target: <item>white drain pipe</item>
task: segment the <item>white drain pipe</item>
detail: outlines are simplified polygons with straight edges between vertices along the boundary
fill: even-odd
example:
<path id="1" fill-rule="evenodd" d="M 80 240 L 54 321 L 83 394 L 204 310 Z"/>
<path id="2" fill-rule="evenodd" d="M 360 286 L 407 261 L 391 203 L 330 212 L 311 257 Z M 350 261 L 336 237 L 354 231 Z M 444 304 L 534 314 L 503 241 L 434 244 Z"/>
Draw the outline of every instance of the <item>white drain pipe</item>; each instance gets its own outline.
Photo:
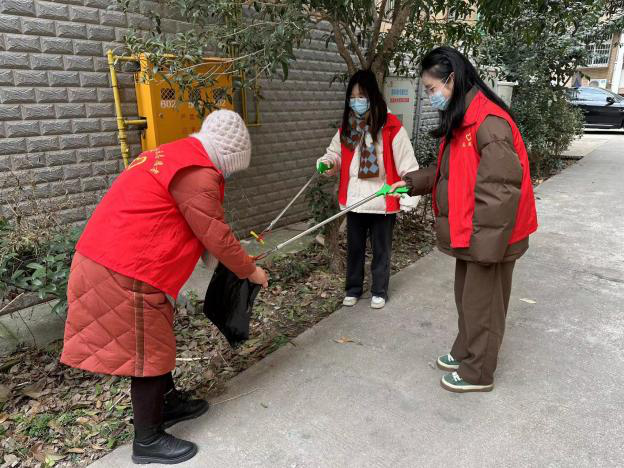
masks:
<path id="1" fill-rule="evenodd" d="M 624 63 L 624 31 L 622 31 L 619 38 L 618 43 L 618 51 L 613 73 L 612 78 L 611 87 L 611 91 L 617 94 L 619 93 L 620 83 L 622 75 L 622 70 Z"/>

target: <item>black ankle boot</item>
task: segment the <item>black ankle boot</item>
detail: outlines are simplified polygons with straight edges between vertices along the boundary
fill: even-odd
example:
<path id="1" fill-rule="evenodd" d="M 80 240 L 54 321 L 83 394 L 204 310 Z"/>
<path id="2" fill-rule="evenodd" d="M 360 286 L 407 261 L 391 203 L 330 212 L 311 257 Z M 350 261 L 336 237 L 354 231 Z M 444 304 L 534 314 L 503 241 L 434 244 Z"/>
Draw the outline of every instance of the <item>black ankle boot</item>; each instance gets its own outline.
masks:
<path id="1" fill-rule="evenodd" d="M 196 399 L 191 399 L 189 395 L 174 389 L 165 394 L 164 418 L 163 427 L 167 428 L 182 421 L 197 418 L 206 412 L 209 408 L 208 401 Z"/>
<path id="2" fill-rule="evenodd" d="M 196 444 L 188 441 L 177 438 L 165 432 L 160 425 L 155 427 L 135 427 L 135 436 L 133 444 L 133 452 L 132 459 L 135 464 L 147 464 L 151 463 L 170 464 L 175 464 L 183 462 L 192 458 L 197 454 L 198 450 Z"/>

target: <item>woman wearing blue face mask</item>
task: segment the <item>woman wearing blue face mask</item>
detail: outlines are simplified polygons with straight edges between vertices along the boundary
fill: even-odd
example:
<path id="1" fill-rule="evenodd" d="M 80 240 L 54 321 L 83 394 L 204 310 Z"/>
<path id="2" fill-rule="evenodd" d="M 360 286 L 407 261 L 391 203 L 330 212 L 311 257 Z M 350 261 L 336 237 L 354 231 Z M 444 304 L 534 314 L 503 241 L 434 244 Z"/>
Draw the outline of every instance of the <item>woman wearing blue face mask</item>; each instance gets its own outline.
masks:
<path id="1" fill-rule="evenodd" d="M 317 163 L 323 162 L 333 168 L 325 174 L 340 176 L 338 197 L 341 208 L 351 205 L 378 191 L 384 183 L 391 184 L 398 181 L 409 172 L 416 171 L 418 167 L 409 136 L 397 117 L 390 113 L 378 86 L 374 73 L 368 70 L 362 70 L 355 73 L 348 83 L 342 122 L 325 154 Z M 347 214 L 347 265 L 344 306 L 354 306 L 363 293 L 366 241 L 370 234 L 373 256 L 371 267 L 372 277 L 371 291 L 372 295 L 371 307 L 378 309 L 384 307 L 388 294 L 393 227 L 400 207 L 399 199 L 392 197 L 379 197 Z"/>
<path id="2" fill-rule="evenodd" d="M 473 65 L 457 50 L 441 46 L 427 54 L 422 61 L 421 79 L 433 107 L 440 111 L 440 125 L 432 133 L 441 143 L 437 166 L 409 173 L 395 187 L 408 185 L 411 195 L 433 194 L 438 249 L 456 258 L 454 295 L 458 312 L 458 334 L 449 352 L 437 359 L 438 368 L 450 372 L 441 378 L 441 387 L 454 392 L 492 391 L 498 354 L 503 337 L 515 263 L 528 248 L 529 237 L 538 227 L 527 153 L 520 133 L 507 106 L 479 77 Z"/>

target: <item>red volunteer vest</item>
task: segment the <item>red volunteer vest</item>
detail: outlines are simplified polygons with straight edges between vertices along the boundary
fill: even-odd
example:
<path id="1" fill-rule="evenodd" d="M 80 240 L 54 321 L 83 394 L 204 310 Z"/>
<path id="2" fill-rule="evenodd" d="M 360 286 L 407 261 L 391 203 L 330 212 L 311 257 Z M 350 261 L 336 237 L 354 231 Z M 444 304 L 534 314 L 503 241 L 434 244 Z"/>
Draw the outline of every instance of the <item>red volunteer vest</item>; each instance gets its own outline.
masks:
<path id="1" fill-rule="evenodd" d="M 514 146 L 523 170 L 521 193 L 515 225 L 509 243 L 512 244 L 524 239 L 537 230 L 538 225 L 535 202 L 527 152 L 521 135 L 516 125 L 509 115 L 501 108 L 489 100 L 479 91 L 467 110 L 461 127 L 455 131 L 450 148 L 448 193 L 449 203 L 449 221 L 452 248 L 466 248 L 470 246 L 470 241 L 473 231 L 473 217 L 475 205 L 475 187 L 480 155 L 477 150 L 477 131 L 487 116 L 492 115 L 505 119 L 512 128 Z M 433 205 L 436 216 L 439 214 L 435 196 L 444 147 L 444 141 L 440 147 L 437 167 L 436 182 L 433 192 Z"/>
<path id="2" fill-rule="evenodd" d="M 120 174 L 96 208 L 77 244 L 76 250 L 92 260 L 120 274 L 148 283 L 173 297 L 177 297 L 180 289 L 191 274 L 204 249 L 201 243 L 195 236 L 179 211 L 169 192 L 169 185 L 177 172 L 191 166 L 215 167 L 198 139 L 189 137 L 163 145 L 153 151 L 144 152 L 131 163 L 125 171 Z M 223 200 L 224 184 L 222 180 L 221 195 Z"/>
<path id="3" fill-rule="evenodd" d="M 384 167 L 386 174 L 386 182 L 390 185 L 401 180 L 398 174 L 394 160 L 392 146 L 394 138 L 401 128 L 402 124 L 398 118 L 392 114 L 388 114 L 386 123 L 382 130 L 383 155 Z M 341 168 L 338 198 L 339 202 L 342 206 L 346 206 L 349 181 L 349 171 L 352 160 L 354 156 L 354 151 L 342 144 L 341 147 Z M 386 197 L 386 213 L 392 213 L 400 211 L 400 202 L 398 198 L 394 197 Z"/>

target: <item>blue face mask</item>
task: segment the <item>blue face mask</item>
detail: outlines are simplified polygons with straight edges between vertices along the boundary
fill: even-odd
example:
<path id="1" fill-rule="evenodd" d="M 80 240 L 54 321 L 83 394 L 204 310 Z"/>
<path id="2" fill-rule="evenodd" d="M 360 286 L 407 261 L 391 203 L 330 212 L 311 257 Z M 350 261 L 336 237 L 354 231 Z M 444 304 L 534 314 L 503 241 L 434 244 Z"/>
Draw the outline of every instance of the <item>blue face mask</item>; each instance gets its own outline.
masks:
<path id="1" fill-rule="evenodd" d="M 440 89 L 433 94 L 429 97 L 431 105 L 435 110 L 444 111 L 448 108 L 449 100 L 443 95 Z M 443 84 L 443 88 L 450 78 L 450 74 Z"/>
<path id="2" fill-rule="evenodd" d="M 446 110 L 448 106 L 448 99 L 443 96 L 441 92 L 442 91 L 438 91 L 431 96 L 430 97 L 430 102 L 432 107 L 437 110 L 442 111 Z"/>
<path id="3" fill-rule="evenodd" d="M 350 98 L 350 106 L 353 111 L 360 116 L 363 116 L 369 109 L 369 100 L 366 98 Z"/>

